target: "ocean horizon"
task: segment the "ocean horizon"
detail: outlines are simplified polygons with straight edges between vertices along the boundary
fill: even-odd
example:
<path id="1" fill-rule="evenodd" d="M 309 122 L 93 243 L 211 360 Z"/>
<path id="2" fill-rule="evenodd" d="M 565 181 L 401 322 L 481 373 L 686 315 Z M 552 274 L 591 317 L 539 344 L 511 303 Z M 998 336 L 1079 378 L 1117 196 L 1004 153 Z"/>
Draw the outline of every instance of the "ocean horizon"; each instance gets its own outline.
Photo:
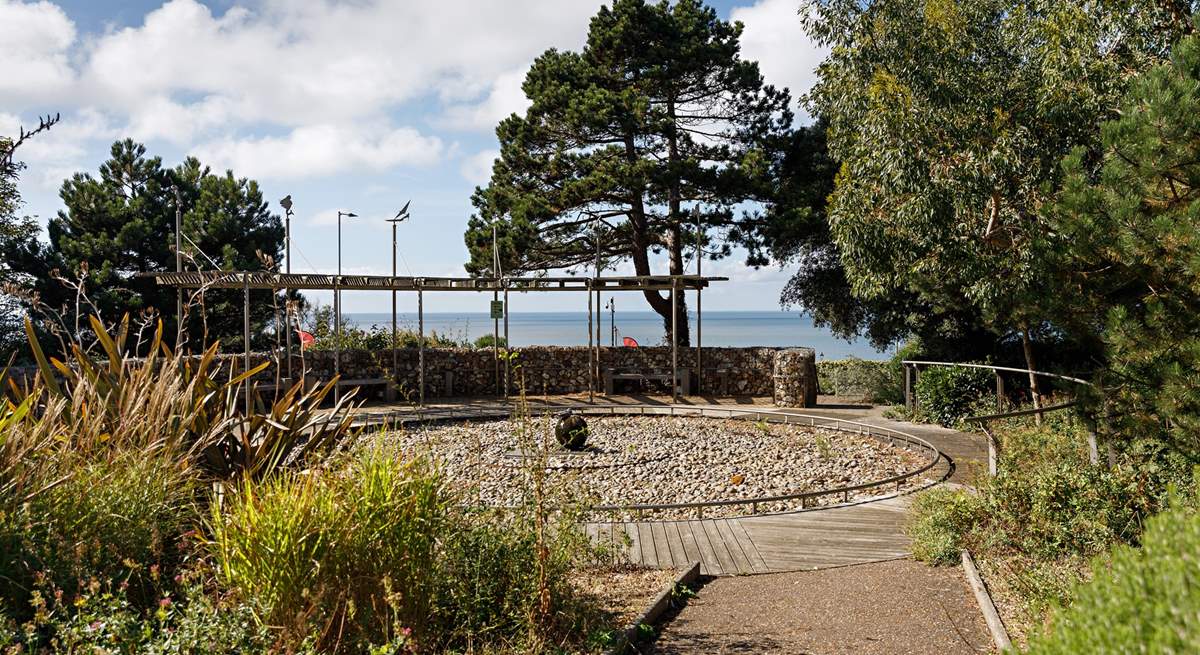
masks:
<path id="1" fill-rule="evenodd" d="M 878 351 L 864 340 L 846 341 L 835 336 L 826 328 L 815 327 L 806 312 L 770 311 L 704 311 L 702 345 L 733 347 L 765 346 L 780 347 L 810 347 L 816 350 L 819 359 L 842 359 L 848 357 L 868 359 L 886 359 L 891 353 Z M 587 312 L 512 312 L 509 317 L 509 340 L 514 347 L 538 345 L 581 346 L 589 343 Z M 623 337 L 631 337 L 643 346 L 665 344 L 661 317 L 650 311 L 618 311 L 615 316 L 616 332 L 614 340 L 609 311 L 601 314 L 602 345 L 621 344 Z M 474 340 L 493 333 L 493 320 L 484 312 L 426 312 L 424 329 L 458 340 Z M 346 313 L 347 323 L 363 328 L 391 326 L 391 313 Z M 415 331 L 417 327 L 417 314 L 405 312 L 397 315 L 398 327 Z M 689 329 L 694 340 L 696 325 L 694 311 L 689 313 Z M 505 329 L 500 321 L 500 335 Z"/>

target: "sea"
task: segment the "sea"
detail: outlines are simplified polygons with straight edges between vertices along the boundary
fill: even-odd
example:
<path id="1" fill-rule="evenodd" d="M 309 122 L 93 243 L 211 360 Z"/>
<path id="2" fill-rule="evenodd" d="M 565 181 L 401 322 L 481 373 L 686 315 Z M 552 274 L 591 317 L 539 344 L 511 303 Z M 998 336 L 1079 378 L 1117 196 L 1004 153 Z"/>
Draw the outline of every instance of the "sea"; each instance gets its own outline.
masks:
<path id="1" fill-rule="evenodd" d="M 847 341 L 833 335 L 827 328 L 816 327 L 807 313 L 782 311 L 704 311 L 701 340 L 705 346 L 747 347 L 751 346 L 814 347 L 820 359 L 840 359 L 851 357 L 866 359 L 887 359 L 891 353 L 878 351 L 864 340 Z M 512 312 L 509 317 L 509 342 L 516 347 L 534 345 L 580 346 L 589 344 L 587 312 Z M 662 319 L 655 313 L 648 311 L 619 311 L 613 316 L 607 311 L 601 315 L 601 340 L 604 345 L 621 344 L 624 337 L 631 337 L 641 345 L 665 345 Z M 461 341 L 470 341 L 493 333 L 494 323 L 487 313 L 431 313 L 425 313 L 425 329 Z M 391 313 L 347 313 L 346 319 L 348 323 L 364 328 L 374 325 L 390 327 Z M 399 328 L 416 331 L 417 314 L 400 312 L 397 316 Z M 690 333 L 695 338 L 695 314 L 689 315 Z M 501 336 L 504 328 L 501 320 L 499 326 Z"/>

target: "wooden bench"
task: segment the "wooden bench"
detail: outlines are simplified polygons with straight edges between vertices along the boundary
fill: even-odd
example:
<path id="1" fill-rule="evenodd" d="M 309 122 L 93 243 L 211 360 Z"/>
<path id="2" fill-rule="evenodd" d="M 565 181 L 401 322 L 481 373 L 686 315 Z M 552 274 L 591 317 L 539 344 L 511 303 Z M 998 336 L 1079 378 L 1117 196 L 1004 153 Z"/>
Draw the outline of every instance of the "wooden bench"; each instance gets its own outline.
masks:
<path id="1" fill-rule="evenodd" d="M 614 381 L 621 380 L 656 381 L 667 383 L 669 386 L 672 382 L 671 372 L 651 371 L 619 371 L 607 367 L 604 371 L 604 394 L 613 396 Z M 690 369 L 680 368 L 678 372 L 678 382 L 681 394 L 687 396 L 690 392 Z"/>
<path id="2" fill-rule="evenodd" d="M 382 386 L 384 391 L 384 400 L 392 403 L 395 399 L 395 385 L 392 380 L 385 378 L 364 378 L 362 379 L 342 379 L 337 382 L 337 388 L 349 387 L 353 388 Z"/>

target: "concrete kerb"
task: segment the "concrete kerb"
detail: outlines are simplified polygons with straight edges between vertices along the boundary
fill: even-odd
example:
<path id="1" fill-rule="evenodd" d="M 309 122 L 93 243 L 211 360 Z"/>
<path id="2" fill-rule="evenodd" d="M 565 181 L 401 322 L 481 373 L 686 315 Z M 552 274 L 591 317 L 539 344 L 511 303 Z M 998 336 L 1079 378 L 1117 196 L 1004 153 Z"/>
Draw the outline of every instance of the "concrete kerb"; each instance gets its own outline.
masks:
<path id="1" fill-rule="evenodd" d="M 701 563 L 697 561 L 678 574 L 674 580 L 665 586 L 639 617 L 622 629 L 613 646 L 606 651 L 606 655 L 622 655 L 628 652 L 638 641 L 644 626 L 654 626 L 665 613 L 672 608 L 677 597 L 677 592 L 680 587 L 687 587 L 699 579 Z"/>

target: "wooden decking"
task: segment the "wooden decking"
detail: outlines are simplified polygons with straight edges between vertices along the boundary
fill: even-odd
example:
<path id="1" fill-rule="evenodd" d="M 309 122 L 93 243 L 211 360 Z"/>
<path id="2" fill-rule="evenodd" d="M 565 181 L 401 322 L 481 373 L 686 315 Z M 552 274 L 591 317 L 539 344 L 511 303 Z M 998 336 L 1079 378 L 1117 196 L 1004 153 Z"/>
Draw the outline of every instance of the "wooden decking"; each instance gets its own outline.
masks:
<path id="1" fill-rule="evenodd" d="M 909 542 L 901 530 L 910 497 L 900 496 L 851 505 L 775 515 L 720 519 L 661 521 L 633 521 L 617 523 L 590 523 L 586 530 L 593 540 L 612 549 L 615 556 L 633 563 L 658 568 L 679 568 L 700 560 L 702 574 L 716 576 L 820 569 L 899 558 L 909 554 Z"/>

